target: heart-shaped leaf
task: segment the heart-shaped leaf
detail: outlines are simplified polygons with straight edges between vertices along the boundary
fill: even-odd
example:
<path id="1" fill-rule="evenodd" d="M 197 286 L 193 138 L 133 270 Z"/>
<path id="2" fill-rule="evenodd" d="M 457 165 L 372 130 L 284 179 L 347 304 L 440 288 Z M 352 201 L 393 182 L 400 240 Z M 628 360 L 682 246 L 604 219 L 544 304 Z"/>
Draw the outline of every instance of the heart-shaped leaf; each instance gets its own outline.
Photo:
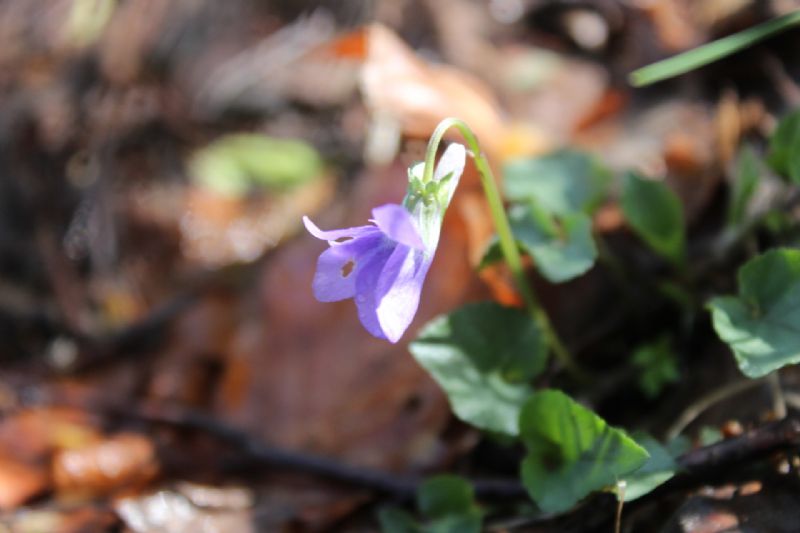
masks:
<path id="1" fill-rule="evenodd" d="M 604 200 L 607 187 L 611 179 L 611 174 L 593 155 L 569 150 L 562 150 L 540 157 L 515 159 L 506 164 L 503 171 L 505 192 L 507 199 L 528 203 L 532 199 L 548 213 L 565 214 L 581 211 L 590 213 Z"/>
<path id="2" fill-rule="evenodd" d="M 432 376 L 444 390 L 456 415 L 464 421 L 482 429 L 512 435 L 518 434 L 518 417 L 520 408 L 532 391 L 525 382 L 543 370 L 547 354 L 544 337 L 530 316 L 519 310 L 487 302 L 467 305 L 452 313 L 438 317 L 425 326 L 418 338 L 410 346 L 410 350 L 416 359 Z"/>
<path id="3" fill-rule="evenodd" d="M 786 365 L 800 362 L 800 249 L 774 249 L 748 261 L 738 272 L 739 297 L 729 296 L 714 298 L 710 303 L 714 327 L 720 338 L 728 344 L 733 351 L 740 369 L 747 377 L 758 378 Z"/>
<path id="4" fill-rule="evenodd" d="M 525 404 L 520 415 L 520 435 L 528 451 L 527 455 L 522 464 L 522 479 L 530 495 L 540 508 L 547 512 L 561 512 L 567 510 L 592 491 L 612 485 L 644 464 L 649 454 L 623 431 L 609 426 L 604 420 L 563 393 L 556 390 L 546 390 L 534 394 Z"/>
<path id="5" fill-rule="evenodd" d="M 561 283 L 582 275 L 592 267 L 597 257 L 597 250 L 592 234 L 591 218 L 582 212 L 576 212 L 557 217 L 550 216 L 535 205 L 515 205 L 509 211 L 511 228 L 520 250 L 533 258 L 537 269 L 544 278 L 553 283 Z M 502 259 L 502 252 L 496 239 L 489 245 L 479 266 L 481 268 Z"/>

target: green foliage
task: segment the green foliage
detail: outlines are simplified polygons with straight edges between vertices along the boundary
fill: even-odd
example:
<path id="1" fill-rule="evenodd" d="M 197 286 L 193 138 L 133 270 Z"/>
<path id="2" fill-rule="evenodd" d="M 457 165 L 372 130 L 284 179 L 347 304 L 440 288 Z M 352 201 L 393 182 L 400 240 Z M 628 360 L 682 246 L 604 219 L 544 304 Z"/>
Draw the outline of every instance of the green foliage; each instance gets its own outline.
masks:
<path id="1" fill-rule="evenodd" d="M 592 267 L 597 257 L 597 251 L 592 235 L 592 222 L 588 215 L 580 212 L 568 213 L 558 218 L 551 217 L 532 204 L 527 208 L 520 206 L 510 212 L 513 233 L 524 251 L 534 258 L 537 269 L 549 281 L 556 283 L 566 281 L 581 275 Z"/>
<path id="2" fill-rule="evenodd" d="M 378 519 L 383 533 L 422 533 L 422 528 L 410 514 L 396 507 L 385 507 L 378 510 Z"/>
<path id="3" fill-rule="evenodd" d="M 379 519 L 383 533 L 480 533 L 483 512 L 475 502 L 472 486 L 462 478 L 452 475 L 440 475 L 427 480 L 420 486 L 417 496 L 417 509 L 427 519 L 424 524 L 417 523 L 413 517 L 399 509 L 390 507 L 379 510 Z"/>
<path id="4" fill-rule="evenodd" d="M 597 256 L 597 251 L 592 235 L 592 224 L 589 216 L 605 198 L 611 174 L 593 155 L 564 149 L 544 156 L 514 160 L 508 163 L 504 170 L 504 181 L 507 197 L 515 202 L 509 211 L 512 232 L 522 251 L 532 257 L 539 272 L 549 281 L 556 283 L 567 281 L 583 274 L 593 266 Z M 488 250 L 480 265 L 484 266 L 501 257 L 499 247 L 495 242 Z"/>
<path id="5" fill-rule="evenodd" d="M 593 266 L 597 256 L 597 250 L 592 235 L 592 224 L 589 216 L 581 212 L 575 212 L 556 217 L 549 215 L 533 204 L 515 206 L 510 209 L 509 214 L 512 231 L 521 251 L 533 257 L 537 269 L 549 282 L 558 283 L 570 280 L 583 274 Z M 490 263 L 501 259 L 502 255 L 498 242 L 494 241 L 490 246 L 480 264 L 480 269 Z"/>
<path id="6" fill-rule="evenodd" d="M 760 173 L 760 162 L 753 148 L 746 144 L 739 153 L 737 160 L 735 179 L 732 188 L 728 212 L 728 223 L 731 225 L 737 225 L 743 222 L 747 213 L 747 207 L 750 200 L 757 187 Z"/>
<path id="7" fill-rule="evenodd" d="M 647 396 L 651 398 L 657 397 L 665 386 L 675 382 L 680 378 L 675 357 L 671 350 L 668 337 L 664 337 L 653 343 L 639 347 L 633 354 L 632 363 L 639 369 L 638 385 Z"/>
<path id="8" fill-rule="evenodd" d="M 478 303 L 467 305 L 452 313 L 438 317 L 425 326 L 418 338 L 410 346 L 410 351 L 421 365 L 428 371 L 444 390 L 456 415 L 464 421 L 485 430 L 512 435 L 518 434 L 518 412 L 533 389 L 524 382 L 540 373 L 546 361 L 547 353 L 544 338 L 530 316 L 515 309 L 506 308 L 494 303 Z"/>
<path id="9" fill-rule="evenodd" d="M 250 190 L 261 187 L 276 188 L 286 188 L 301 184 L 319 176 L 322 172 L 322 162 L 320 156 L 313 147 L 299 140 L 273 138 L 256 134 L 235 134 L 222 137 L 194 154 L 190 162 L 191 174 L 199 183 L 219 193 L 231 196 L 241 196 L 247 194 Z"/>
<path id="10" fill-rule="evenodd" d="M 511 200 L 526 203 L 535 202 L 548 213 L 566 215 L 578 211 L 590 213 L 605 199 L 606 190 L 611 180 L 611 173 L 594 157 L 586 153 L 568 150 L 561 150 L 544 156 L 511 160 L 504 168 L 504 183 L 506 197 Z"/>
<path id="11" fill-rule="evenodd" d="M 708 446 L 714 444 L 723 440 L 724 436 L 719 428 L 708 426 L 701 426 L 698 437 L 701 445 L 704 446 Z"/>
<path id="12" fill-rule="evenodd" d="M 800 362 L 800 265 L 800 249 L 773 249 L 751 260 L 740 269 L 738 275 L 739 295 L 714 298 L 710 303 L 714 327 L 720 338 L 728 344 L 733 351 L 740 369 L 747 376 L 753 378 L 763 376 L 788 364 Z"/>
<path id="13" fill-rule="evenodd" d="M 625 477 L 626 486 L 624 496 L 624 501 L 632 501 L 650 492 L 673 477 L 678 468 L 673 456 L 668 449 L 661 445 L 656 439 L 644 433 L 637 433 L 633 435 L 635 439 L 648 453 L 649 457 L 643 466 Z"/>
<path id="14" fill-rule="evenodd" d="M 682 206 L 678 197 L 667 185 L 662 182 L 645 179 L 633 173 L 629 173 L 625 177 L 621 201 L 624 215 L 632 228 L 654 251 L 678 265 L 683 263 L 685 256 L 685 226 Z"/>
<path id="15" fill-rule="evenodd" d="M 547 390 L 533 394 L 525 404 L 520 415 L 520 435 L 527 449 L 527 455 L 522 464 L 522 480 L 531 496 L 540 508 L 548 513 L 565 511 L 591 492 L 612 485 L 644 464 L 648 457 L 648 452 L 622 431 L 612 427 L 594 413 L 576 402 L 560 391 Z"/>
<path id="16" fill-rule="evenodd" d="M 800 12 L 795 11 L 753 27 L 693 49 L 665 60 L 646 66 L 631 73 L 629 78 L 632 85 L 638 87 L 647 85 L 682 74 L 716 61 L 755 44 L 760 41 L 778 33 L 786 30 L 800 23 Z"/>
<path id="17" fill-rule="evenodd" d="M 780 122 L 770 140 L 770 149 L 768 161 L 773 170 L 781 176 L 790 178 L 793 183 L 800 183 L 800 109 L 785 116 Z"/>

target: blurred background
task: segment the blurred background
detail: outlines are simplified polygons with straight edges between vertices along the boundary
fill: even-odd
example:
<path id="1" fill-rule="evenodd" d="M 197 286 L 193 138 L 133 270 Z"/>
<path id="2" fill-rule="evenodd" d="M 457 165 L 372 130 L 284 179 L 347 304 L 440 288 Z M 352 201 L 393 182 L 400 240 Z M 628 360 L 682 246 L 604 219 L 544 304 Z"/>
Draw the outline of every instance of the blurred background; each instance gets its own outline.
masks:
<path id="1" fill-rule="evenodd" d="M 345 0 L 341 1 L 215 0 L 1 0 L 0 5 L 0 404 L 0 531 L 132 531 L 375 531 L 376 480 L 352 483 L 360 471 L 418 475 L 452 469 L 514 475 L 516 466 L 453 417 L 444 395 L 408 354 L 407 341 L 394 345 L 372 338 L 360 327 L 352 301 L 319 305 L 310 292 L 316 258 L 325 246 L 302 230 L 301 215 L 310 215 L 323 229 L 363 224 L 373 206 L 403 198 L 408 164 L 422 159 L 428 135 L 445 116 L 458 116 L 472 126 L 496 170 L 509 160 L 572 145 L 596 153 L 613 169 L 633 168 L 667 179 L 681 196 L 690 223 L 701 232 L 706 218 L 717 216 L 740 139 L 764 136 L 784 110 L 800 105 L 798 34 L 792 31 L 686 76 L 634 92 L 626 83 L 630 70 L 800 7 L 793 0 L 560 0 Z M 493 229 L 470 162 L 455 198 L 409 340 L 424 322 L 467 301 L 491 298 L 510 305 L 519 300 L 503 267 L 474 272 Z M 591 348 L 602 337 L 609 273 L 601 270 L 556 288 L 534 279 L 563 336 L 592 364 Z M 628 236 L 613 200 L 595 216 L 595 230 L 623 242 Z M 616 423 L 636 421 L 643 409 L 610 401 L 601 412 Z M 709 375 L 736 374 L 728 355 L 718 353 Z M 671 412 L 683 401 L 678 393 L 664 409 Z"/>

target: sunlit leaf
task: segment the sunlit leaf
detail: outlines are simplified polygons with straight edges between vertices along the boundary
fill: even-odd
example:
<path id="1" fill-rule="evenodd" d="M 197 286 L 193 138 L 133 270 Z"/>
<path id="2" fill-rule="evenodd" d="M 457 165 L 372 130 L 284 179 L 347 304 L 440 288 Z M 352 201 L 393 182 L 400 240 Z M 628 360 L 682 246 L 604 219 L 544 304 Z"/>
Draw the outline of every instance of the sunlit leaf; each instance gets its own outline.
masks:
<path id="1" fill-rule="evenodd" d="M 522 479 L 530 495 L 541 509 L 547 512 L 561 512 L 567 510 L 591 492 L 612 485 L 644 464 L 648 457 L 648 452 L 622 431 L 612 427 L 594 413 L 576 402 L 560 391 L 546 390 L 534 394 L 525 404 L 520 415 L 520 435 L 527 449 L 527 455 L 522 464 Z"/>
<path id="2" fill-rule="evenodd" d="M 770 148 L 768 160 L 770 165 L 779 175 L 790 178 L 794 183 L 800 183 L 800 109 L 784 117 L 780 122 L 770 140 Z"/>
<path id="3" fill-rule="evenodd" d="M 704 45 L 670 58 L 647 66 L 637 70 L 630 74 L 630 82 L 633 86 L 640 87 L 682 74 L 721 59 L 750 46 L 766 38 L 790 28 L 800 22 L 800 11 L 795 11 L 759 25 Z"/>
<path id="4" fill-rule="evenodd" d="M 510 160 L 505 166 L 503 174 L 506 198 L 527 203 L 533 200 L 547 212 L 558 214 L 568 214 L 578 211 L 590 213 L 604 200 L 607 188 L 611 179 L 611 174 L 596 158 L 589 154 L 568 150 L 562 150 L 544 156 Z"/>
<path id="5" fill-rule="evenodd" d="M 410 346 L 411 353 L 439 384 L 445 392 L 456 415 L 463 420 L 481 429 L 512 435 L 518 434 L 518 417 L 520 408 L 533 390 L 524 382 L 543 370 L 547 354 L 544 338 L 530 316 L 518 310 L 487 302 L 467 305 L 450 314 L 438 317 L 425 326 L 418 338 Z"/>
<path id="6" fill-rule="evenodd" d="M 714 298 L 710 303 L 715 331 L 726 342 L 733 351 L 740 369 L 748 377 L 755 378 L 765 375 L 786 365 L 800 362 L 800 249 L 776 249 L 767 252 L 749 261 L 739 270 L 738 279 L 739 295 Z"/>
<path id="7" fill-rule="evenodd" d="M 190 168 L 193 178 L 201 184 L 219 193 L 234 196 L 241 196 L 253 189 L 261 187 L 276 188 L 286 188 L 299 185 L 321 175 L 322 169 L 321 158 L 314 148 L 300 140 L 273 138 L 255 134 L 235 134 L 223 137 L 194 154 L 190 162 Z"/>
<path id="8" fill-rule="evenodd" d="M 680 264 L 684 261 L 685 249 L 685 229 L 683 208 L 677 195 L 663 182 L 645 179 L 633 173 L 629 173 L 625 178 L 621 200 L 623 212 L 632 229 L 656 252 L 676 264 Z"/>

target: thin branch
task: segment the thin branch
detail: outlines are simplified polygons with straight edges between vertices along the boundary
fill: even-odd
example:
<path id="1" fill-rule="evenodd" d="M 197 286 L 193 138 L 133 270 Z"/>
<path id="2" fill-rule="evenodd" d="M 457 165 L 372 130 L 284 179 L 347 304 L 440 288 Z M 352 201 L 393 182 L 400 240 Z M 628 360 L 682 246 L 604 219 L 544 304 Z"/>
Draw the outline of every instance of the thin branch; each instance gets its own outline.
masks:
<path id="1" fill-rule="evenodd" d="M 103 415 L 180 429 L 197 431 L 213 437 L 239 450 L 254 464 L 301 472 L 408 501 L 413 498 L 421 480 L 419 476 L 400 475 L 343 463 L 334 459 L 272 446 L 249 434 L 209 415 L 193 410 L 151 402 L 108 403 L 101 398 L 87 398 L 79 402 L 63 398 L 56 394 L 36 394 L 29 402 L 34 404 L 67 405 Z M 690 451 L 676 460 L 681 472 L 658 490 L 657 495 L 693 487 L 726 470 L 733 465 L 766 457 L 775 452 L 800 447 L 800 419 L 786 418 L 747 431 L 743 435 Z M 472 481 L 477 498 L 484 500 L 523 500 L 528 498 L 528 492 L 517 479 L 477 479 Z M 540 517 L 544 520 L 553 520 L 557 517 Z"/>
<path id="2" fill-rule="evenodd" d="M 664 434 L 667 441 L 674 439 L 690 424 L 705 411 L 717 403 L 727 399 L 752 388 L 762 385 L 766 381 L 766 377 L 759 379 L 745 379 L 728 383 L 707 393 L 691 404 L 682 412 Z"/>
<path id="3" fill-rule="evenodd" d="M 250 461 L 265 466 L 309 474 L 356 487 L 371 490 L 404 501 L 412 500 L 422 479 L 416 476 L 405 476 L 344 463 L 335 459 L 273 446 L 248 433 L 211 416 L 194 410 L 153 402 L 121 403 L 95 398 L 78 402 L 60 397 L 56 394 L 39 395 L 32 403 L 41 404 L 68 405 L 106 416 L 116 417 L 149 424 L 162 425 L 184 430 L 192 430 L 214 437 L 245 454 Z M 528 493 L 517 480 L 499 479 L 482 479 L 473 481 L 476 497 L 487 500 L 525 499 Z"/>

